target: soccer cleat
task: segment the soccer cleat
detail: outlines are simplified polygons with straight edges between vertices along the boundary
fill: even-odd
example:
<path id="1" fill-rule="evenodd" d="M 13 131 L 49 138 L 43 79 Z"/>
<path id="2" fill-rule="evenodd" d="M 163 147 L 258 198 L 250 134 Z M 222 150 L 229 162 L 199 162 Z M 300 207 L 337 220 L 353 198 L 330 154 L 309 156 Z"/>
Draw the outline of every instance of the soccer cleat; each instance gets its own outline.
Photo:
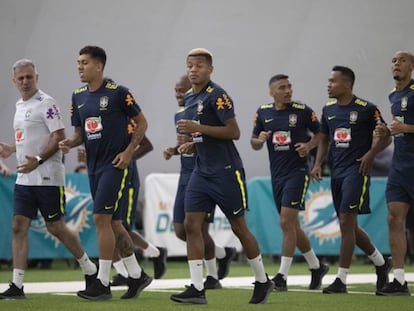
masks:
<path id="1" fill-rule="evenodd" d="M 274 287 L 274 282 L 268 278 L 267 282 L 263 283 L 258 282 L 258 281 L 254 282 L 254 289 L 253 294 L 249 302 L 251 304 L 261 304 L 265 303 L 267 299 L 269 294 L 273 291 Z"/>
<path id="2" fill-rule="evenodd" d="M 284 274 L 278 273 L 272 280 L 274 284 L 274 288 L 275 290 L 283 292 L 288 290 L 287 288 L 287 284 L 286 280 L 283 275 Z"/>
<path id="3" fill-rule="evenodd" d="M 26 297 L 23 290 L 23 286 L 21 289 L 16 286 L 13 282 L 10 282 L 9 287 L 7 290 L 1 293 L 0 294 L 0 299 L 12 299 L 10 300 L 19 299 L 25 299 Z"/>
<path id="4" fill-rule="evenodd" d="M 223 279 L 224 278 L 228 275 L 231 261 L 236 257 L 237 253 L 237 251 L 235 247 L 226 247 L 224 248 L 226 253 L 225 257 L 224 257 L 220 259 L 217 258 L 218 268 L 218 276 L 219 280 Z"/>
<path id="5" fill-rule="evenodd" d="M 222 287 L 222 286 L 219 280 L 211 276 L 207 276 L 207 277 L 204 283 L 204 288 L 207 289 L 221 289 Z"/>
<path id="6" fill-rule="evenodd" d="M 376 269 L 377 278 L 376 287 L 377 290 L 380 290 L 389 283 L 389 273 L 392 267 L 392 261 L 391 257 L 384 257 L 385 262 L 384 265 L 375 267 Z"/>
<path id="7" fill-rule="evenodd" d="M 165 274 L 166 270 L 166 264 L 167 260 L 168 252 L 167 248 L 161 247 L 156 247 L 159 249 L 160 253 L 161 254 L 157 257 L 152 258 L 153 263 L 154 267 L 154 277 L 155 279 L 159 279 Z"/>
<path id="8" fill-rule="evenodd" d="M 195 288 L 193 284 L 189 285 L 191 286 L 186 287 L 186 288 L 183 292 L 178 294 L 174 294 L 170 296 L 170 299 L 176 302 L 183 303 L 202 304 L 206 304 L 207 302 L 205 295 L 205 289 L 201 290 L 200 291 Z"/>
<path id="9" fill-rule="evenodd" d="M 114 276 L 113 277 L 111 282 L 110 283 L 111 286 L 127 286 L 128 284 L 128 277 L 125 277 L 119 273 Z"/>
<path id="10" fill-rule="evenodd" d="M 109 286 L 105 286 L 101 283 L 100 279 L 95 278 L 92 282 L 86 289 L 82 291 L 78 291 L 77 295 L 82 298 L 94 301 L 99 301 L 110 300 L 112 297 L 111 291 Z"/>
<path id="11" fill-rule="evenodd" d="M 340 293 L 347 293 L 346 283 L 345 285 L 343 282 L 339 279 L 341 278 L 336 278 L 333 283 L 332 283 L 327 287 L 323 289 L 323 293 L 327 294 Z"/>
<path id="12" fill-rule="evenodd" d="M 319 289 L 322 283 L 322 280 L 329 270 L 329 266 L 321 263 L 319 269 L 310 269 L 311 273 L 311 281 L 309 287 L 310 290 L 314 290 Z"/>
<path id="13" fill-rule="evenodd" d="M 381 289 L 376 291 L 376 295 L 381 296 L 411 296 L 411 295 L 408 288 L 407 282 L 406 281 L 403 285 L 399 283 L 395 278 L 393 282 L 389 283 L 386 285 Z"/>
<path id="14" fill-rule="evenodd" d="M 152 281 L 152 277 L 148 276 L 143 270 L 140 278 L 136 279 L 129 277 L 128 280 L 128 288 L 127 292 L 123 295 L 122 294 L 121 299 L 128 299 L 137 298 L 142 291 L 148 286 L 149 286 Z"/>

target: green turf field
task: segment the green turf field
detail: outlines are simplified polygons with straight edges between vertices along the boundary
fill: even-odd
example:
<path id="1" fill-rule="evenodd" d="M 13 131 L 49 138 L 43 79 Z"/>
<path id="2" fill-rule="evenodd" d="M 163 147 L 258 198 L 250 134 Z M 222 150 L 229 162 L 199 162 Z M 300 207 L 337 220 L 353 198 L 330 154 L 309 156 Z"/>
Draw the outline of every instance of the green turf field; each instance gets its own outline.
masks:
<path id="1" fill-rule="evenodd" d="M 274 311 L 293 310 L 316 310 L 320 311 L 331 310 L 353 310 L 358 311 L 362 310 L 387 311 L 395 309 L 399 311 L 412 310 L 414 303 L 413 297 L 379 297 L 374 295 L 374 286 L 370 284 L 349 284 L 347 289 L 350 293 L 342 295 L 329 295 L 323 294 L 319 291 L 308 291 L 306 286 L 292 286 L 288 283 L 289 291 L 284 293 L 274 292 L 270 295 L 267 304 L 261 305 L 248 305 L 252 290 L 245 289 L 227 289 L 208 291 L 206 295 L 208 301 L 208 305 L 185 305 L 172 302 L 169 297 L 172 293 L 183 290 L 180 288 L 176 290 L 153 291 L 145 290 L 137 300 L 120 300 L 123 291 L 113 291 L 113 300 L 104 302 L 91 302 L 80 299 L 73 293 L 68 295 L 44 294 L 27 294 L 27 299 L 15 301 L 0 300 L 0 310 L 57 310 L 61 311 L 90 310 L 108 311 L 123 310 L 172 310 L 176 311 L 185 310 L 223 310 L 227 311 L 240 310 L 270 310 Z M 31 269 L 26 271 L 25 282 L 65 281 L 82 280 L 80 269 L 75 269 L 64 261 L 54 261 L 52 270 Z M 167 273 L 163 278 L 188 278 L 189 276 L 186 262 L 169 261 Z M 251 276 L 251 270 L 243 259 L 232 264 L 229 276 Z M 373 266 L 356 260 L 351 267 L 351 273 L 374 273 Z M 0 272 L 0 283 L 4 283 L 11 279 L 12 275 L 11 270 L 7 265 L 2 265 Z M 306 265 L 302 263 L 294 263 L 290 275 L 309 274 Z M 272 262 L 271 258 L 265 258 L 266 271 L 272 276 L 277 272 L 278 264 Z M 144 268 L 148 274 L 152 273 L 152 262 L 142 261 Z M 329 274 L 335 274 L 337 266 L 332 264 Z M 407 265 L 406 272 L 414 272 L 414 267 Z M 414 284 L 410 283 L 410 293 L 414 293 Z"/>

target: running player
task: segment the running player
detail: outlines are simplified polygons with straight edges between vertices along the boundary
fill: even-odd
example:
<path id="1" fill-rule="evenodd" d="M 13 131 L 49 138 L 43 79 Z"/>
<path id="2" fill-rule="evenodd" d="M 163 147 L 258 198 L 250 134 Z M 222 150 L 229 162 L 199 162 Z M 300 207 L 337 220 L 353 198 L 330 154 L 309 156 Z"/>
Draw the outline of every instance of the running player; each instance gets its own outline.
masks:
<path id="1" fill-rule="evenodd" d="M 386 192 L 386 196 L 388 208 L 389 241 L 392 255 L 394 280 L 383 288 L 378 290 L 375 294 L 380 295 L 391 296 L 410 295 L 405 277 L 404 262 L 407 249 L 407 245 L 406 236 L 404 230 L 404 223 L 411 205 L 414 200 L 414 184 L 413 180 L 414 172 L 414 97 L 414 81 L 412 78 L 412 73 L 414 69 L 414 55 L 406 51 L 400 51 L 395 53 L 392 59 L 392 72 L 395 83 L 395 88 L 389 95 L 393 120 L 390 126 L 390 131 L 394 138 L 394 153 L 390 172 L 388 178 Z M 390 132 L 386 129 L 385 133 Z"/>
<path id="2" fill-rule="evenodd" d="M 213 240 L 208 231 L 209 223 L 214 221 L 214 211 L 203 225 L 203 234 L 205 246 L 205 257 L 204 261 L 206 268 L 206 279 L 204 283 L 205 289 L 218 289 L 223 287 L 219 281 L 228 275 L 231 260 L 237 255 L 237 250 L 233 247 L 223 247 L 216 244 Z M 185 154 L 179 154 L 177 150 L 180 145 L 189 141 L 190 136 L 188 135 L 177 133 L 177 146 L 165 148 L 163 152 L 164 157 L 167 161 L 174 155 L 180 155 L 181 165 L 180 175 L 173 210 L 173 220 L 176 237 L 185 242 L 186 238 L 184 223 L 185 216 L 184 203 L 185 190 L 195 165 L 195 153 Z M 175 95 L 179 108 L 175 115 L 175 124 L 184 117 L 185 110 L 184 105 L 184 95 L 191 87 L 191 83 L 186 75 L 180 78 L 175 87 Z"/>
<path id="3" fill-rule="evenodd" d="M 185 119 L 179 120 L 177 124 L 180 133 L 192 133 L 192 141 L 179 147 L 178 151 L 188 153 L 195 146 L 197 154 L 195 166 L 186 189 L 185 198 L 185 227 L 187 242 L 187 253 L 192 283 L 184 292 L 172 295 L 171 299 L 178 302 L 207 304 L 204 291 L 202 261 L 205 254 L 202 230 L 207 214 L 211 212 L 214 205 L 218 205 L 229 220 L 233 231 L 240 240 L 255 276 L 255 287 L 250 303 L 255 304 L 264 303 L 275 285 L 269 279 L 265 272 L 257 241 L 247 227 L 244 216 L 244 212 L 247 207 L 247 193 L 245 185 L 245 177 L 242 161 L 233 141 L 240 138 L 240 131 L 235 117 L 233 101 L 222 88 L 210 80 L 210 76 L 213 70 L 212 55 L 207 49 L 197 48 L 190 51 L 187 56 L 187 74 L 193 87 L 185 98 Z"/>
<path id="4" fill-rule="evenodd" d="M 273 279 L 277 291 L 287 291 L 287 276 L 293 260 L 294 251 L 297 246 L 303 255 L 309 266 L 311 273 L 310 289 L 318 289 L 321 285 L 322 279 L 329 269 L 327 265 L 320 263 L 311 246 L 309 239 L 301 228 L 299 220 L 299 211 L 305 209 L 305 198 L 309 182 L 309 170 L 306 158 L 310 150 L 316 147 L 319 141 L 319 132 L 320 124 L 313 110 L 305 104 L 292 101 L 292 86 L 287 75 L 279 74 L 272 77 L 269 82 L 270 94 L 275 101 L 270 104 L 262 105 L 256 112 L 251 143 L 253 150 L 260 150 L 266 142 L 269 156 L 273 193 L 277 209 L 280 215 L 280 223 L 283 234 L 282 254 L 279 271 Z M 309 138 L 309 132 L 313 133 L 312 138 Z"/>
<path id="5" fill-rule="evenodd" d="M 388 281 L 388 274 L 391 268 L 391 260 L 384 257 L 373 244 L 365 231 L 358 225 L 357 218 L 359 214 L 370 214 L 369 199 L 370 171 L 376 154 L 388 146 L 390 142 L 389 135 L 374 136 L 374 130 L 377 124 L 383 124 L 384 122 L 380 112 L 375 105 L 358 97 L 353 94 L 353 87 L 355 79 L 354 73 L 351 69 L 341 66 L 334 66 L 328 81 L 328 97 L 335 99 L 324 105 L 321 121 L 321 137 L 318 147 L 314 166 L 311 173 L 312 177 L 318 181 L 322 179 L 321 168 L 322 163 L 329 151 L 331 170 L 331 188 L 334 205 L 339 221 L 342 238 L 337 276 L 333 283 L 323 289 L 323 293 L 347 293 L 346 280 L 351 263 L 355 245 L 361 249 L 375 265 L 377 276 L 376 288 L 381 289 Z"/>
<path id="6" fill-rule="evenodd" d="M 132 167 L 130 162 L 134 151 L 144 137 L 147 126 L 147 122 L 144 115 L 128 89 L 104 78 L 104 69 L 106 62 L 106 53 L 102 48 L 95 46 L 86 46 L 80 50 L 78 60 L 78 70 L 81 81 L 88 84 L 75 90 L 72 96 L 71 119 L 74 129 L 74 133 L 71 139 L 65 139 L 59 143 L 61 149 L 67 152 L 72 148 L 84 143 L 86 148 L 88 172 L 92 197 L 94 201 L 94 221 L 97 232 L 99 255 L 99 267 L 98 274 L 92 285 L 85 290 L 77 293 L 79 297 L 91 300 L 106 300 L 112 298 L 109 282 L 112 259 L 116 243 L 129 275 L 128 283 L 129 289 L 120 299 L 127 299 L 137 297 L 141 291 L 151 283 L 152 279 L 142 270 L 134 254 L 132 241 L 122 224 L 122 210 L 119 205 L 125 185 L 128 172 Z M 132 136 L 128 132 L 128 125 L 131 119 L 136 124 Z"/>

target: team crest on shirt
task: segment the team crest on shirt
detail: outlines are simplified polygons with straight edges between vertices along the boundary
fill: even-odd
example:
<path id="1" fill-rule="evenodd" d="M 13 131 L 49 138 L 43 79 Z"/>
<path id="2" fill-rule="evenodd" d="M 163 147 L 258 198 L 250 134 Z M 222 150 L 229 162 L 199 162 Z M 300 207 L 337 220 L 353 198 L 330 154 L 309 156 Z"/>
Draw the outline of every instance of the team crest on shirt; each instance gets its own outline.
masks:
<path id="1" fill-rule="evenodd" d="M 201 100 L 199 100 L 196 102 L 197 106 L 197 115 L 199 115 L 203 114 L 203 110 L 204 108 L 203 101 Z"/>
<path id="2" fill-rule="evenodd" d="M 25 116 L 25 120 L 28 120 L 30 117 L 32 113 L 32 112 L 30 109 L 26 111 Z"/>
<path id="3" fill-rule="evenodd" d="M 358 118 L 358 112 L 356 111 L 351 111 L 350 114 L 350 122 L 351 124 L 355 124 Z"/>
<path id="4" fill-rule="evenodd" d="M 405 96 L 401 99 L 401 111 L 407 111 L 408 102 L 408 98 L 409 97 Z"/>
<path id="5" fill-rule="evenodd" d="M 295 114 L 290 114 L 289 117 L 289 127 L 296 127 L 297 121 L 297 115 Z"/>
<path id="6" fill-rule="evenodd" d="M 109 102 L 109 98 L 106 96 L 102 96 L 100 99 L 100 104 L 99 102 L 100 110 L 107 110 L 107 107 Z"/>

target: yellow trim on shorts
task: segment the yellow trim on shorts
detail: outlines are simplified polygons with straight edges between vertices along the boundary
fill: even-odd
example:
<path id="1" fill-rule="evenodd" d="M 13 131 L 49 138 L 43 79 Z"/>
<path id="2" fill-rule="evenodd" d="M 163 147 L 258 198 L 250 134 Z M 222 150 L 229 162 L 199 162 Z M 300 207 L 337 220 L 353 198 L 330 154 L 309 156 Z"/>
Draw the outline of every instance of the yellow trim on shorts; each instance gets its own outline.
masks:
<path id="1" fill-rule="evenodd" d="M 301 203 L 302 205 L 305 201 L 305 198 L 306 196 L 309 183 L 309 176 L 307 175 L 305 175 L 304 182 L 303 190 L 301 198 Z"/>
<path id="2" fill-rule="evenodd" d="M 366 192 L 367 192 L 367 184 L 369 180 L 369 176 L 363 176 L 363 182 L 361 196 L 360 196 L 358 209 L 361 209 L 363 205 L 364 201 L 364 197 Z"/>
<path id="3" fill-rule="evenodd" d="M 134 188 L 132 187 L 128 189 L 128 198 L 126 219 L 125 220 L 128 225 L 132 224 L 131 223 L 131 219 L 132 211 L 134 200 L 133 201 L 134 192 Z"/>
<path id="4" fill-rule="evenodd" d="M 239 186 L 242 198 L 243 206 L 244 210 L 245 209 L 247 208 L 247 204 L 246 193 L 243 181 L 241 175 L 240 171 L 239 170 L 235 170 L 236 179 L 239 184 Z"/>
<path id="5" fill-rule="evenodd" d="M 65 212 L 65 190 L 64 186 L 59 186 L 59 196 L 60 198 L 59 207 L 62 214 L 63 216 Z"/>
<path id="6" fill-rule="evenodd" d="M 125 168 L 123 171 L 123 177 L 121 182 L 120 189 L 119 188 L 117 199 L 115 203 L 114 210 L 115 211 L 117 210 L 119 206 L 119 202 L 122 197 L 123 191 L 125 187 L 126 182 L 126 178 L 128 175 L 128 168 Z"/>

